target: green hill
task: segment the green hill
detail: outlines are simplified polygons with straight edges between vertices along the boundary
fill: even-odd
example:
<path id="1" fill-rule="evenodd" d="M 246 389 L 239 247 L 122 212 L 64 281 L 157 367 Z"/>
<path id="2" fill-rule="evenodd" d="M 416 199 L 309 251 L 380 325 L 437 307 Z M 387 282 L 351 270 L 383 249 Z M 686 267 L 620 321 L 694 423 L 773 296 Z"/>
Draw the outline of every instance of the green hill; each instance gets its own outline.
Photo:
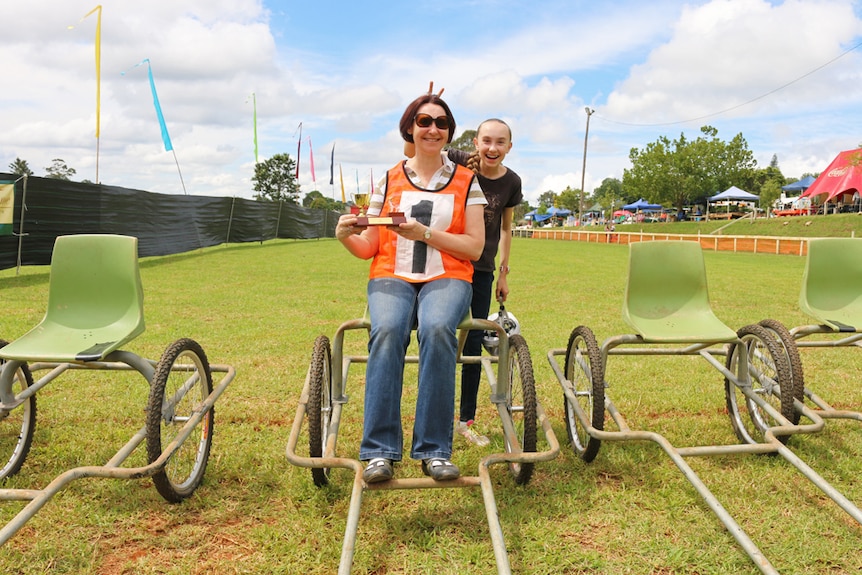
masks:
<path id="1" fill-rule="evenodd" d="M 703 222 L 640 223 L 617 225 L 616 232 L 637 232 L 658 233 L 744 235 L 791 237 L 862 237 L 862 213 L 843 213 L 843 214 L 770 218 L 761 218 L 756 220 L 742 219 L 728 221 L 722 220 Z"/>

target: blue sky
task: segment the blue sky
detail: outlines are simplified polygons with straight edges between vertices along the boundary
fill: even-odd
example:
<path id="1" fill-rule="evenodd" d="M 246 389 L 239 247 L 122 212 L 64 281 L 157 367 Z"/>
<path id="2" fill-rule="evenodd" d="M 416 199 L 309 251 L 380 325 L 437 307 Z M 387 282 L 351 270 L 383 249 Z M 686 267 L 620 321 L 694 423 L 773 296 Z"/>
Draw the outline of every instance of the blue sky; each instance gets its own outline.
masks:
<path id="1" fill-rule="evenodd" d="M 147 3 L 105 0 L 102 5 L 99 179 L 102 183 L 166 193 L 183 193 L 177 163 L 189 194 L 250 197 L 254 159 L 252 93 L 257 104 L 259 159 L 283 152 L 296 156 L 299 122 L 303 123 L 300 183 L 304 193 L 315 189 L 340 199 L 339 166 L 349 195 L 402 159 L 397 122 L 406 104 L 434 82 L 454 111 L 459 133 L 490 117 L 502 117 L 513 127 L 514 148 L 505 162 L 522 176 L 526 198 L 533 201 L 543 192 L 581 187 L 586 105 L 592 109 L 584 187 L 589 192 L 608 177 L 622 178 L 631 147 L 641 148 L 663 136 L 697 138 L 701 125 L 714 125 L 723 140 L 742 132 L 761 167 L 775 155 L 785 176 L 822 171 L 839 151 L 862 145 L 862 5 L 846 0 L 743 0 L 679 1 L 477 0 L 422 2 L 368 1 L 152 0 Z M 95 96 L 95 14 L 83 20 L 95 2 L 31 0 L 3 8 L 4 21 L 17 23 L 0 35 L 0 64 L 8 81 L 0 100 L 0 168 L 20 157 L 40 176 L 56 157 L 77 170 L 76 179 L 96 179 Z M 148 57 L 175 155 L 164 150 L 145 68 L 132 66 Z M 329 186 L 330 154 L 334 143 L 336 186 Z M 313 149 L 316 181 L 311 178 L 309 148 Z"/>

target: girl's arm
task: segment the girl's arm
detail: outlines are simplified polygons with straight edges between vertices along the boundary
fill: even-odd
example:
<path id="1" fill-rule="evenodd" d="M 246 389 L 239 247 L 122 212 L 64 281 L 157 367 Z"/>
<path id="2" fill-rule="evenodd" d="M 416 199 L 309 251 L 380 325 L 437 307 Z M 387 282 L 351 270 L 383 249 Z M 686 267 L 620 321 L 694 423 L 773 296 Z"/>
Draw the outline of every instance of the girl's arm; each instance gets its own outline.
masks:
<path id="1" fill-rule="evenodd" d="M 500 264 L 496 292 L 496 299 L 501 302 L 506 301 L 509 291 L 507 278 L 508 274 L 508 266 L 510 251 L 512 240 L 512 224 L 514 213 L 514 207 L 504 208 L 501 221 L 501 231 L 499 244 Z"/>

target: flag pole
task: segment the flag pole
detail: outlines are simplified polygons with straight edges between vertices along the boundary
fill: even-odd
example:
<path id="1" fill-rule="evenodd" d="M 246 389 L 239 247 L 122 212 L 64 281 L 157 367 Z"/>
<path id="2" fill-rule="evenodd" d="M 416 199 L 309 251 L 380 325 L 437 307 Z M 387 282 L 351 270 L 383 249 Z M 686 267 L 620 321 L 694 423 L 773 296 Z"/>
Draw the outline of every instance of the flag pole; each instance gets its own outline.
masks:
<path id="1" fill-rule="evenodd" d="M 187 191 L 184 182 L 176 153 L 171 141 L 158 96 L 153 75 L 151 62 L 149 58 L 146 58 L 131 68 L 135 68 L 145 63 L 147 63 L 148 77 L 155 110 L 159 124 L 164 147 L 166 151 L 171 151 L 174 157 L 184 194 L 187 195 Z M 120 75 L 125 75 L 125 70 Z"/>
<path id="2" fill-rule="evenodd" d="M 175 149 L 172 148 L 173 157 L 174 157 L 178 172 L 181 182 L 182 187 L 184 191 L 184 195 L 187 195 L 187 193 L 180 167 L 177 157 Z"/>
<path id="3" fill-rule="evenodd" d="M 254 135 L 254 144 L 255 164 L 259 163 L 258 146 L 257 116 L 256 105 L 256 94 L 252 92 L 253 106 L 253 113 Z"/>
<path id="4" fill-rule="evenodd" d="M 101 38 L 101 27 L 102 5 L 99 4 L 79 20 L 80 23 L 94 13 L 98 11 L 95 35 L 95 61 L 96 83 L 96 125 L 95 129 L 96 145 L 96 161 L 95 165 L 96 173 L 95 180 L 97 184 L 100 183 L 99 176 L 100 140 L 100 84 Z M 70 25 L 67 29 L 74 29 L 74 25 Z"/>

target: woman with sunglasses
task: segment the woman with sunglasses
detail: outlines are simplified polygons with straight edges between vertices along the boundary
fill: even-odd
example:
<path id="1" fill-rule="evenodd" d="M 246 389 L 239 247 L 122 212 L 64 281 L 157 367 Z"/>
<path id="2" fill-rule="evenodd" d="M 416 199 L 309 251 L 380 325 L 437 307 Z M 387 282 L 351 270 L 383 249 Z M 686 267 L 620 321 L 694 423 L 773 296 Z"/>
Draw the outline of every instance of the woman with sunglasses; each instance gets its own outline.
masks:
<path id="1" fill-rule="evenodd" d="M 428 93 L 411 102 L 403 114 L 399 125 L 402 138 L 415 144 L 415 155 L 390 169 L 372 193 L 367 215 L 385 217 L 391 212 L 404 212 L 407 221 L 396 226 L 372 226 L 357 228 L 357 215 L 342 214 L 336 228 L 336 236 L 355 257 L 372 260 L 367 291 L 371 327 L 366 372 L 363 437 L 360 447 L 360 460 L 368 462 L 362 477 L 368 484 L 393 478 L 393 463 L 401 460 L 403 440 L 400 409 L 405 358 L 412 328 L 418 325 L 419 379 L 411 457 L 421 461 L 422 472 L 439 481 L 457 479 L 460 470 L 451 462 L 457 352 L 457 326 L 468 312 L 472 294 L 472 260 L 479 258 L 484 246 L 483 210 L 486 202 L 473 172 L 452 162 L 442 150 L 452 139 L 456 124 L 448 105 L 438 96 Z"/>
<path id="2" fill-rule="evenodd" d="M 472 143 L 476 149 L 471 153 L 450 148 L 447 156 L 453 161 L 476 172 L 487 202 L 484 211 L 485 235 L 485 245 L 481 255 L 473 264 L 471 313 L 473 317 L 485 318 L 489 315 L 492 293 L 500 304 L 507 299 L 509 292 L 507 278 L 509 271 L 509 259 L 514 208 L 523 201 L 521 179 L 517 174 L 502 163 L 512 146 L 512 135 L 510 127 L 503 120 L 492 118 L 481 122 Z M 481 373 L 481 364 L 462 364 L 460 410 L 455 430 L 470 442 L 480 446 L 488 445 L 490 441 L 487 437 L 478 433 L 472 428 L 476 412 Z M 463 352 L 465 356 L 481 356 L 483 332 L 478 330 L 469 331 Z M 499 250 L 499 276 L 494 290 L 495 259 Z M 405 146 L 405 153 L 408 157 L 414 154 L 414 146 L 408 142 Z"/>

